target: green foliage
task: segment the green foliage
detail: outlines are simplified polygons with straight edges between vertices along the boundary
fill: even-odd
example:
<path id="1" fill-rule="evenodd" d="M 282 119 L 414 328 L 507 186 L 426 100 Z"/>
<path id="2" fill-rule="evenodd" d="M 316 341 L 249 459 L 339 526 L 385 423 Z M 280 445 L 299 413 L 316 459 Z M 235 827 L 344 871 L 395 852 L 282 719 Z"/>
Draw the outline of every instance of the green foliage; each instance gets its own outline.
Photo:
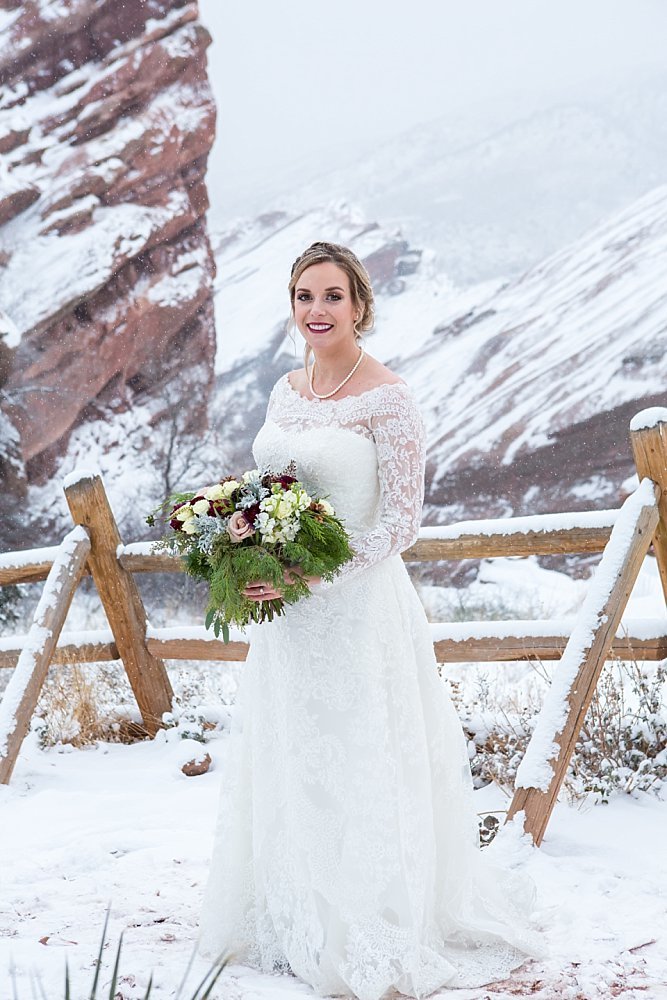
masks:
<path id="1" fill-rule="evenodd" d="M 298 532 L 293 540 L 263 544 L 260 529 L 241 541 L 232 541 L 226 531 L 215 534 L 207 542 L 208 548 L 200 544 L 197 535 L 171 529 L 162 539 L 154 544 L 154 550 L 167 550 L 182 557 L 185 571 L 195 579 L 205 581 L 209 586 L 209 599 L 205 615 L 206 628 L 212 628 L 217 638 L 221 633 L 225 642 L 229 641 L 229 626 L 233 624 L 242 627 L 251 622 L 269 621 L 284 613 L 285 607 L 311 595 L 306 577 L 319 577 L 327 582 L 333 580 L 340 567 L 354 555 L 342 522 L 334 515 L 327 513 L 315 501 L 314 506 L 300 512 Z M 175 505 L 193 499 L 197 493 L 174 493 L 147 518 L 150 524 L 156 524 L 156 518 L 169 525 Z M 281 598 L 263 601 L 251 601 L 242 594 L 250 582 L 264 581 L 283 594 Z M 231 495 L 231 507 L 240 500 L 240 488 Z"/>
<path id="2" fill-rule="evenodd" d="M 190 996 L 188 1000 L 208 1000 L 214 987 L 221 975 L 227 962 L 227 958 L 222 958 L 207 971 L 204 977 L 195 990 Z M 97 1000 L 103 953 L 105 945 L 109 918 L 109 907 L 106 915 L 96 962 L 96 967 L 90 991 L 86 991 L 85 1000 Z M 106 1000 L 115 1000 L 118 996 L 116 989 L 118 983 L 123 937 L 121 932 L 115 954 L 112 978 Z M 64 1000 L 84 1000 L 83 994 L 78 998 L 73 995 L 68 963 L 66 961 L 65 974 L 65 985 Z M 195 955 L 194 950 L 177 992 L 175 1000 L 184 1000 L 183 989 L 193 963 Z M 142 1000 L 150 1000 L 153 988 L 153 978 L 151 974 Z"/>
<path id="3" fill-rule="evenodd" d="M 227 642 L 229 624 L 244 625 L 251 621 L 264 622 L 284 613 L 285 606 L 310 596 L 310 589 L 304 577 L 315 576 L 331 582 L 340 567 L 353 556 L 347 534 L 336 517 L 307 511 L 302 512 L 299 531 L 294 540 L 268 547 L 257 543 L 258 533 L 239 544 L 230 544 L 222 538 L 210 558 L 193 548 L 185 555 L 185 568 L 190 575 L 207 581 L 211 587 L 206 617 L 206 628 L 213 626 L 216 636 L 222 631 Z M 283 598 L 259 602 L 248 600 L 242 592 L 250 582 L 265 579 L 273 588 L 282 590 Z M 286 575 L 285 568 L 294 570 Z"/>

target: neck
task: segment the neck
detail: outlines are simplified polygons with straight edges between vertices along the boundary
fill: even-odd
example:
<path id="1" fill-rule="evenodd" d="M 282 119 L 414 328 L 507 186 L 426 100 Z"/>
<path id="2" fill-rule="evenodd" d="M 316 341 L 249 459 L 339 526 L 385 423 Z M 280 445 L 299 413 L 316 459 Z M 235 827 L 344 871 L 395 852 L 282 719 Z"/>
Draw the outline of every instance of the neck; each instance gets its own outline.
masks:
<path id="1" fill-rule="evenodd" d="M 360 346 L 353 342 L 348 349 L 337 351 L 334 357 L 329 352 L 312 350 L 313 359 L 316 363 L 316 377 L 320 385 L 334 385 L 347 375 L 351 369 L 360 358 Z"/>

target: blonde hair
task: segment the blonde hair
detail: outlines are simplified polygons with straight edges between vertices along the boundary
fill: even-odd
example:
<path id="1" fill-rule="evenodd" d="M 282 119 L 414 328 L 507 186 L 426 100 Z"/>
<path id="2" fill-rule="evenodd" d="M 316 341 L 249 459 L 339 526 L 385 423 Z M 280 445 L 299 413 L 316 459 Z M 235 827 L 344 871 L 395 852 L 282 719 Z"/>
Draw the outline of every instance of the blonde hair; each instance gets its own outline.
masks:
<path id="1" fill-rule="evenodd" d="M 326 242 L 314 242 L 293 263 L 288 288 L 291 306 L 291 313 L 286 331 L 291 335 L 295 325 L 294 307 L 296 286 L 303 272 L 311 265 L 324 262 L 332 262 L 341 268 L 348 276 L 352 306 L 361 315 L 354 323 L 354 335 L 356 344 L 360 344 L 364 334 L 373 328 L 375 315 L 374 297 L 370 279 L 367 271 L 357 256 L 348 247 Z M 304 366 L 307 371 L 311 347 L 306 343 L 304 350 Z"/>

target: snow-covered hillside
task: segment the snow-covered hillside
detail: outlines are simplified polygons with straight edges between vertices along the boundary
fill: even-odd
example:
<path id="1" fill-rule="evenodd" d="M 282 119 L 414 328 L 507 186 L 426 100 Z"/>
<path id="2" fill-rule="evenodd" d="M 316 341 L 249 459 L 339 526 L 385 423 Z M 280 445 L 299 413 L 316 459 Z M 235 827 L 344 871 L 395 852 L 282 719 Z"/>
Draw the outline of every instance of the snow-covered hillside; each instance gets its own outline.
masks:
<path id="1" fill-rule="evenodd" d="M 321 236 L 350 245 L 368 265 L 378 299 L 376 330 L 367 338 L 370 352 L 397 369 L 414 388 L 427 420 L 429 436 L 428 519 L 449 520 L 466 516 L 616 505 L 633 468 L 627 433 L 630 416 L 644 406 L 663 403 L 667 368 L 667 285 L 663 264 L 667 243 L 667 187 L 660 187 L 510 282 L 490 282 L 459 291 L 442 271 L 437 255 L 407 242 L 397 230 L 369 222 L 360 211 L 341 201 L 304 213 L 275 212 L 230 228 L 217 239 L 216 313 L 218 336 L 216 413 L 230 460 L 249 462 L 249 443 L 262 418 L 268 390 L 279 373 L 300 365 L 301 343 L 291 344 L 284 335 L 289 303 L 286 288 L 291 262 L 308 243 Z"/>
<path id="2" fill-rule="evenodd" d="M 497 100 L 494 95 L 470 111 L 447 111 L 438 118 L 403 131 L 378 144 L 362 143 L 355 154 L 346 149 L 331 164 L 315 172 L 307 160 L 294 164 L 291 169 L 239 179 L 238 201 L 249 216 L 278 207 L 290 212 L 307 211 L 324 200 L 351 199 L 366 216 L 388 226 L 400 226 L 412 242 L 436 250 L 442 271 L 456 284 L 464 287 L 490 279 L 515 277 L 667 179 L 667 91 L 664 74 L 646 73 L 631 84 L 601 84 L 601 93 L 585 92 L 526 111 L 519 110 L 516 102 Z M 211 224 L 215 231 L 228 223 L 237 202 L 216 197 L 216 175 L 210 178 L 212 203 Z M 443 109 L 457 101 L 443 94 Z"/>

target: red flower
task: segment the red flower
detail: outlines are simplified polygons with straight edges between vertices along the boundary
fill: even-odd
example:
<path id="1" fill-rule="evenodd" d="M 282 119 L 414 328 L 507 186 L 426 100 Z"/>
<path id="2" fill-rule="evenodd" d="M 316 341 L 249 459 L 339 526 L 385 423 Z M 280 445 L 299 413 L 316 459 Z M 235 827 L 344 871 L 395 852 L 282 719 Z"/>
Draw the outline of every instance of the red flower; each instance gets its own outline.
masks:
<path id="1" fill-rule="evenodd" d="M 289 475 L 280 475 L 277 480 L 281 485 L 284 490 L 287 490 L 293 483 L 297 482 L 297 478 Z"/>
<path id="2" fill-rule="evenodd" d="M 243 514 L 246 519 L 250 525 L 254 527 L 255 521 L 260 512 L 260 504 L 256 504 L 248 508 L 244 509 Z"/>

